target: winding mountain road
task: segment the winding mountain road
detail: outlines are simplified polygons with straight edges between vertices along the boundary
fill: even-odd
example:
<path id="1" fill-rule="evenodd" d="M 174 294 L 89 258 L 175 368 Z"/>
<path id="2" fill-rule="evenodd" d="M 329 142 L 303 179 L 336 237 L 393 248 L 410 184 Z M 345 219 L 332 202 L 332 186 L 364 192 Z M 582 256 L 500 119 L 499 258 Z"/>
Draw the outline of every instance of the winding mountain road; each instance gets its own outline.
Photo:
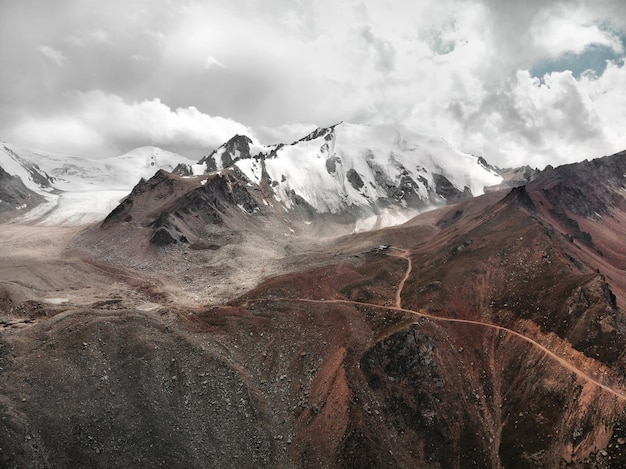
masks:
<path id="1" fill-rule="evenodd" d="M 541 350 L 544 354 L 585 381 L 593 384 L 621 400 L 626 401 L 626 392 L 614 388 L 599 381 L 568 361 L 533 339 L 519 332 L 505 327 L 490 323 L 474 320 L 441 317 L 430 314 L 423 310 L 417 311 L 403 308 L 401 297 L 404 286 L 412 271 L 412 263 L 409 250 L 390 248 L 395 250 L 391 256 L 407 260 L 407 268 L 396 290 L 394 306 L 386 306 L 363 302 L 339 299 L 329 300 L 320 300 L 300 298 L 251 299 L 247 302 L 266 301 L 295 301 L 324 304 L 344 304 L 369 307 L 384 310 L 391 310 L 411 314 L 418 317 L 443 322 L 470 324 L 488 328 L 514 336 Z"/>
<path id="2" fill-rule="evenodd" d="M 393 256 L 405 259 L 408 265 L 404 275 L 399 284 L 396 293 L 396 306 L 391 309 L 408 313 L 421 317 L 442 321 L 471 324 L 490 328 L 515 336 L 528 343 L 538 348 L 548 356 L 558 362 L 558 363 L 584 380 L 594 384 L 600 388 L 622 400 L 626 400 L 626 393 L 617 390 L 600 382 L 577 367 L 531 338 L 511 329 L 494 324 L 479 321 L 454 318 L 445 318 L 432 315 L 423 311 L 416 311 L 402 308 L 401 303 L 401 296 L 404 286 L 412 271 L 412 262 L 410 258 L 410 253 L 408 250 L 395 248 L 396 254 L 392 254 Z"/>
<path id="3" fill-rule="evenodd" d="M 391 247 L 390 249 L 400 252 L 397 254 L 390 254 L 394 257 L 398 257 L 406 260 L 408 264 L 407 268 L 403 277 L 399 283 L 396 290 L 395 299 L 395 305 L 397 308 L 401 308 L 401 294 L 405 284 L 409 277 L 411 273 L 412 269 L 412 262 L 410 258 L 409 251 L 404 249 L 395 248 Z"/>

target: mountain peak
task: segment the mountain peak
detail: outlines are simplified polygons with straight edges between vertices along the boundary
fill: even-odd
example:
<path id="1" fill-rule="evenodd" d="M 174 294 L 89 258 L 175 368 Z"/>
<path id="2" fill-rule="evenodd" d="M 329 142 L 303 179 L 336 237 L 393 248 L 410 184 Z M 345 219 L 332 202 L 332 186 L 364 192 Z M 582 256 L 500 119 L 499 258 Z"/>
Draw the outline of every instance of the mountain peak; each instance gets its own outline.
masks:
<path id="1" fill-rule="evenodd" d="M 121 155 L 108 158 L 111 159 L 116 159 L 114 158 L 123 159 L 146 158 L 162 156 L 168 158 L 174 157 L 175 158 L 184 158 L 182 156 L 159 147 L 153 146 L 141 146 L 133 149 Z"/>
<path id="2" fill-rule="evenodd" d="M 478 159 L 455 149 L 443 140 L 420 135 L 407 128 L 388 125 L 366 125 L 341 122 L 328 127 L 319 128 L 293 143 L 261 147 L 246 135 L 236 135 L 201 160 L 199 164 L 176 168 L 175 172 L 181 175 L 230 173 L 243 184 L 254 189 L 253 194 L 259 194 L 257 206 L 310 219 L 320 216 L 338 217 L 350 224 L 364 218 L 371 219 L 378 226 L 405 221 L 420 211 L 466 199 L 483 193 L 484 187 L 498 184 L 503 180 L 500 176 L 478 163 Z"/>
<path id="3" fill-rule="evenodd" d="M 309 134 L 293 143 L 294 145 L 300 142 L 304 142 L 314 140 L 321 137 L 326 137 L 335 130 L 335 128 L 345 123 L 341 121 L 336 124 L 332 125 L 328 127 L 319 127 Z"/>
<path id="4" fill-rule="evenodd" d="M 359 211 L 376 214 L 389 207 L 396 206 L 418 210 L 482 194 L 485 186 L 498 185 L 503 179 L 494 172 L 477 163 L 477 158 L 454 149 L 445 141 L 417 134 L 408 128 L 388 125 L 351 124 L 342 121 L 331 126 L 317 129 L 291 144 L 283 144 L 252 150 L 252 141 L 245 136 L 235 136 L 201 161 L 207 173 L 235 166 L 253 183 L 267 185 L 274 194 L 274 199 L 290 210 L 297 203 L 304 202 L 317 212 L 334 214 Z"/>
<path id="5" fill-rule="evenodd" d="M 206 172 L 211 172 L 227 168 L 240 159 L 246 159 L 254 156 L 250 153 L 254 151 L 255 145 L 252 139 L 245 135 L 241 135 L 237 134 L 208 155 L 202 158 L 198 164 L 206 166 Z"/>

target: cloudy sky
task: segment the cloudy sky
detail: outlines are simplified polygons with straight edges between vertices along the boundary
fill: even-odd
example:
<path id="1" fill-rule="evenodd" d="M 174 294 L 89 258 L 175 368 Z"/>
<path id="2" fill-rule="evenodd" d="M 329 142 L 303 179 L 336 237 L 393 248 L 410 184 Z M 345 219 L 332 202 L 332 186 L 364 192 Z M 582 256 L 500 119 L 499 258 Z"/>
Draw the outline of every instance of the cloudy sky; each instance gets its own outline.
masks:
<path id="1" fill-rule="evenodd" d="M 500 166 L 561 164 L 626 150 L 626 3 L 622 0 L 367 0 L 106 0 L 0 0 L 0 140 L 51 151 L 96 157 L 112 156 L 141 145 L 154 145 L 197 158 L 237 133 L 245 133 L 265 144 L 298 139 L 317 126 L 327 126 L 342 120 L 355 123 L 404 125 L 422 133 L 443 138 L 464 151 L 479 154 Z"/>

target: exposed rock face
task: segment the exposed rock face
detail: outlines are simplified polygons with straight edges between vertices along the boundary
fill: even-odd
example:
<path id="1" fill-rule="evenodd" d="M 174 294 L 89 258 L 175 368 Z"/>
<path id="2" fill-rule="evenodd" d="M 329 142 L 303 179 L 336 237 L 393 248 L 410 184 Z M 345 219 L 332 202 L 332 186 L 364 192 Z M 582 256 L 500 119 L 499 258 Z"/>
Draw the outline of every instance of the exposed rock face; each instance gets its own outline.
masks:
<path id="1" fill-rule="evenodd" d="M 489 164 L 483 157 L 479 157 L 478 161 L 480 165 L 500 175 L 503 179 L 501 183 L 492 187 L 487 188 L 487 190 L 501 190 L 507 188 L 519 187 L 527 184 L 536 178 L 541 172 L 540 170 L 531 167 L 527 165 L 515 168 L 502 168 Z"/>
<path id="2" fill-rule="evenodd" d="M 346 177 L 347 179 L 350 183 L 354 189 L 359 190 L 364 186 L 364 182 L 363 181 L 357 172 L 352 168 L 347 172 Z"/>
<path id="3" fill-rule="evenodd" d="M 171 232 L 166 229 L 168 228 L 163 227 L 159 227 L 156 231 L 155 230 L 150 238 L 150 243 L 159 246 L 165 246 L 171 244 L 177 244 L 177 239 L 173 238 Z"/>
<path id="4" fill-rule="evenodd" d="M 199 241 L 202 233 L 207 225 L 223 225 L 225 216 L 235 210 L 240 210 L 251 216 L 259 212 L 260 208 L 254 196 L 250 193 L 244 176 L 235 170 L 227 171 L 202 178 L 202 184 L 198 184 L 198 178 L 192 180 L 183 178 L 161 170 L 154 177 L 147 181 L 141 180 L 124 201 L 106 217 L 101 226 L 106 230 L 116 229 L 119 223 L 132 223 L 139 226 L 137 236 L 141 237 L 141 230 L 149 230 L 150 243 L 157 246 L 164 246 L 181 242 Z"/>
<path id="5" fill-rule="evenodd" d="M 173 169 L 172 174 L 173 174 L 181 176 L 192 176 L 193 172 L 190 165 L 180 163 Z"/>
<path id="6" fill-rule="evenodd" d="M 227 142 L 199 161 L 199 164 L 204 164 L 206 167 L 206 172 L 211 172 L 229 167 L 241 159 L 248 159 L 252 157 L 250 148 L 253 143 L 249 137 L 241 135 L 236 135 Z"/>
<path id="7" fill-rule="evenodd" d="M 472 195 L 471 190 L 467 186 L 463 188 L 463 191 L 456 188 L 445 176 L 438 174 L 433 175 L 436 193 L 443 197 L 446 200 L 453 202 L 457 202 L 471 197 Z"/>
<path id="8" fill-rule="evenodd" d="M 0 213 L 14 211 L 18 209 L 32 208 L 38 204 L 44 202 L 44 198 L 38 194 L 28 189 L 18 177 L 11 176 L 0 167 Z"/>

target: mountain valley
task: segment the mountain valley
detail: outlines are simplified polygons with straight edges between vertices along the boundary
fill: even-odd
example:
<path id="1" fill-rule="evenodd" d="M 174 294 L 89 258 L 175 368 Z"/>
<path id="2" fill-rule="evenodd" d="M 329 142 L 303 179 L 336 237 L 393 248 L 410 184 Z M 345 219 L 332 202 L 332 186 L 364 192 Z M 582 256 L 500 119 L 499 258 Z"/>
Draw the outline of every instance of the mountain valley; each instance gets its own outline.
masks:
<path id="1" fill-rule="evenodd" d="M 7 144 L 0 156 L 0 197 L 4 203 L 0 228 L 0 467 L 426 467 L 431 468 L 624 467 L 626 463 L 626 238 L 626 152 L 542 171 L 523 168 L 502 170 L 439 141 L 399 129 L 341 124 L 316 131 L 294 143 L 265 147 L 238 135 L 196 163 L 153 147 L 105 162 L 37 157 Z"/>

